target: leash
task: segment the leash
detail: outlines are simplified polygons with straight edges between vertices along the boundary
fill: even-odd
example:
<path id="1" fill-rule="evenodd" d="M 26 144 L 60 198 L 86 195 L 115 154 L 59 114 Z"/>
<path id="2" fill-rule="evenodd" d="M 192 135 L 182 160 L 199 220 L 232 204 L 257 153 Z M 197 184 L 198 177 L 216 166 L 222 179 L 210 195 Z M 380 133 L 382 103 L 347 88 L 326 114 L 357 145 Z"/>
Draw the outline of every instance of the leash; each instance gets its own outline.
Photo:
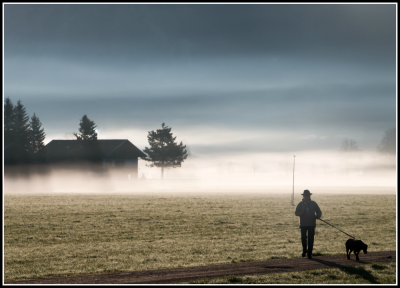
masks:
<path id="1" fill-rule="evenodd" d="M 329 225 L 340 231 L 354 239 L 356 239 L 356 238 L 348 234 L 334 226 L 325 221 L 321 219 L 318 219 Z"/>

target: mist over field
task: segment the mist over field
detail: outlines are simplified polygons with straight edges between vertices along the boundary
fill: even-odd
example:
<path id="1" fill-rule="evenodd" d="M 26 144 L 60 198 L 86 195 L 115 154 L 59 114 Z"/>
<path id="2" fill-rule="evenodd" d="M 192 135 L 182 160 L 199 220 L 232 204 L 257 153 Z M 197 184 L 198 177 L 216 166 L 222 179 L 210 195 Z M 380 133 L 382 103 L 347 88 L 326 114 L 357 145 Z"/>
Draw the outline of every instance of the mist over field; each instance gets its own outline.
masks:
<path id="1" fill-rule="evenodd" d="M 238 156 L 189 159 L 183 163 L 182 167 L 166 169 L 164 174 L 165 180 L 160 180 L 161 168 L 148 168 L 145 161 L 139 159 L 138 180 L 134 171 L 120 170 L 116 168 L 105 172 L 89 168 L 59 169 L 47 169 L 41 174 L 33 168 L 26 174 L 6 174 L 4 180 L 4 194 L 15 193 L 87 193 L 101 194 L 106 193 L 121 193 L 142 194 L 163 193 L 167 194 L 182 193 L 195 193 L 199 194 L 216 193 L 264 193 L 291 194 L 293 190 L 293 165 L 294 169 L 294 192 L 300 195 L 303 190 L 318 187 L 314 193 L 395 193 L 397 182 L 395 159 L 385 157 L 377 153 L 363 154 L 354 159 L 348 159 L 338 152 L 301 152 L 296 155 L 295 164 L 293 155 L 275 153 L 267 154 Z"/>

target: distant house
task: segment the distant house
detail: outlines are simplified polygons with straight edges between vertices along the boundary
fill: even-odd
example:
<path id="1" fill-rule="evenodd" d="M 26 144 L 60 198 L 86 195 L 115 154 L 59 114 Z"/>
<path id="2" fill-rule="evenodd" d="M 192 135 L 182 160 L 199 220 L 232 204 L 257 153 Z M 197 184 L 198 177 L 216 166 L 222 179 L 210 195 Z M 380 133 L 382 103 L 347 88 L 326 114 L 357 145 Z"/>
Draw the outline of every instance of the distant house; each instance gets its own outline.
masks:
<path id="1" fill-rule="evenodd" d="M 138 157 L 147 157 L 144 153 L 134 145 L 128 139 L 108 140 L 97 140 L 100 145 L 101 151 L 101 157 L 102 161 L 101 164 L 104 171 L 114 170 L 114 168 L 121 168 L 129 174 L 133 178 L 138 179 Z M 47 159 L 49 164 L 61 164 L 76 163 L 83 152 L 82 141 L 76 140 L 51 140 L 46 146 Z"/>

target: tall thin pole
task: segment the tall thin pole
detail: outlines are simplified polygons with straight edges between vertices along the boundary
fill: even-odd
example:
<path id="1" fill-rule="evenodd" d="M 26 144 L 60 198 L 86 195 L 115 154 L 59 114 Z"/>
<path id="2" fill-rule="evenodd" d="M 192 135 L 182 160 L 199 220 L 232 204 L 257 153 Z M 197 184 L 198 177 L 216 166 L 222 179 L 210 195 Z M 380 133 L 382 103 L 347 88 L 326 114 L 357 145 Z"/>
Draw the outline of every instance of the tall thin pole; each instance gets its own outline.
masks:
<path id="1" fill-rule="evenodd" d="M 292 198 L 292 204 L 294 207 L 294 179 L 295 165 L 295 157 L 297 156 L 293 155 L 294 157 L 293 172 L 293 183 Z"/>

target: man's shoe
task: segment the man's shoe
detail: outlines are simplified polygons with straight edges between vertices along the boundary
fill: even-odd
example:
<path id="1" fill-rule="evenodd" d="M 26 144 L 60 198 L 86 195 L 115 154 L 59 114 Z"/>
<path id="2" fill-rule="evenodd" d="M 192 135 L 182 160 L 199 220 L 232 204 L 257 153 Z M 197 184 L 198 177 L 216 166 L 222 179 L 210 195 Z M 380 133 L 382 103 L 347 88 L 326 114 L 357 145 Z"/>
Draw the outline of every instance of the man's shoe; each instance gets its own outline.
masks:
<path id="1" fill-rule="evenodd" d="M 312 259 L 312 255 L 310 253 L 308 256 L 308 259 Z"/>
<path id="2" fill-rule="evenodd" d="M 302 253 L 302 257 L 305 257 L 306 255 L 306 253 Z"/>

